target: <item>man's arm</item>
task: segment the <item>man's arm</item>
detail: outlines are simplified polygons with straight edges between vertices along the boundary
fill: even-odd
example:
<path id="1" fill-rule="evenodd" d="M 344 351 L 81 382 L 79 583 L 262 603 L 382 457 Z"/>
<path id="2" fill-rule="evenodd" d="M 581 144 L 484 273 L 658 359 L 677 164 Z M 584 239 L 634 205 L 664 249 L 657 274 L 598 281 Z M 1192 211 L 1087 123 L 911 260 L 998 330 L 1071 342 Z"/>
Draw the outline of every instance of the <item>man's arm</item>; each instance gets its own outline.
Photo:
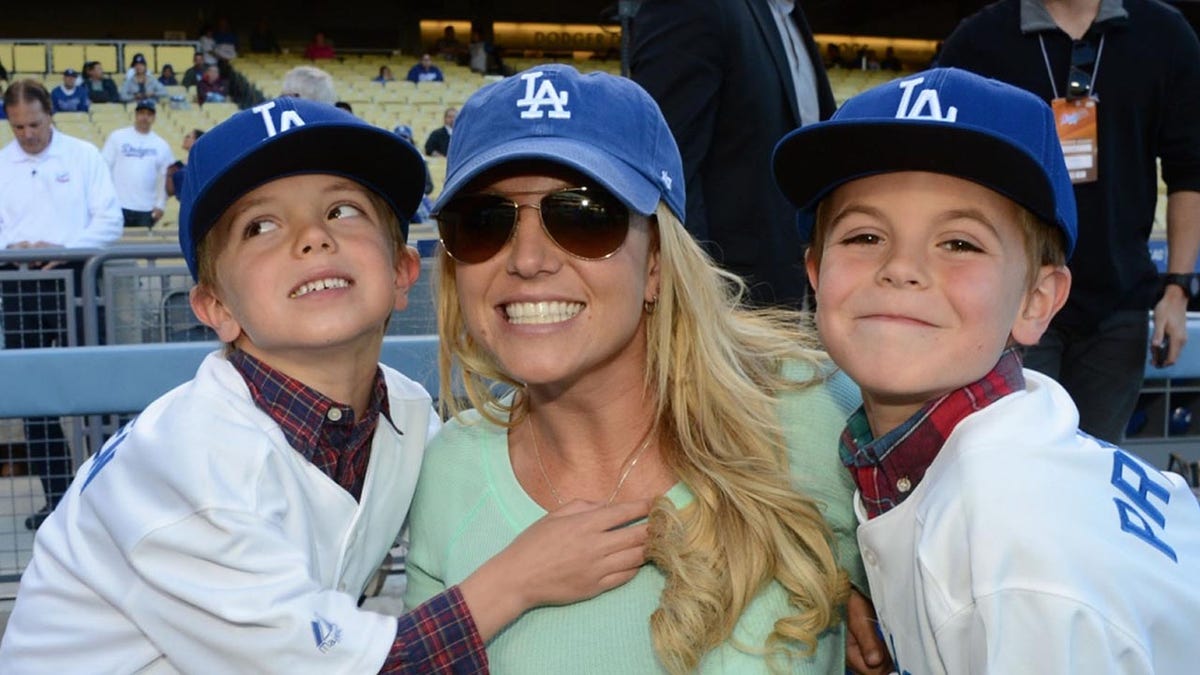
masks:
<path id="1" fill-rule="evenodd" d="M 1169 194 L 1167 198 L 1167 213 L 1168 273 L 1193 274 L 1200 249 L 1200 192 L 1189 190 L 1181 190 Z M 1168 352 L 1163 364 L 1168 365 L 1175 363 L 1188 339 L 1186 312 L 1188 300 L 1179 286 L 1171 284 L 1165 286 L 1163 295 L 1154 308 L 1154 330 L 1151 340 L 1152 345 L 1161 345 L 1164 336 L 1169 336 Z"/>
<path id="2" fill-rule="evenodd" d="M 712 144 L 718 107 L 717 100 L 725 68 L 725 41 L 721 33 L 725 21 L 720 9 L 712 2 L 682 2 L 678 0 L 650 0 L 643 5 L 635 16 L 631 54 L 631 77 L 651 94 L 659 105 L 679 147 L 686 181 L 688 210 L 687 229 L 699 240 L 707 240 L 709 230 L 704 207 L 701 168 Z"/>

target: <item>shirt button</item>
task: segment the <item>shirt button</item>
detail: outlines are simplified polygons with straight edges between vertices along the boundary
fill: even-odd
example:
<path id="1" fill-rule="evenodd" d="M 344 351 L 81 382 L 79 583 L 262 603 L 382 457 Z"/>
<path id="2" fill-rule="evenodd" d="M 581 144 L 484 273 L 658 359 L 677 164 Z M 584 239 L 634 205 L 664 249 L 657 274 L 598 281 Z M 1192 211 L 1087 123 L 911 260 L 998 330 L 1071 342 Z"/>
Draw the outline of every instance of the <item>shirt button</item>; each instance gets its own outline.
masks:
<path id="1" fill-rule="evenodd" d="M 906 477 L 901 477 L 896 483 L 896 488 L 902 493 L 907 493 L 911 490 L 912 486 L 911 481 Z"/>
<path id="2" fill-rule="evenodd" d="M 862 552 L 862 557 L 864 561 L 869 565 L 873 567 L 877 565 L 877 558 L 873 550 L 867 549 Z"/>
<path id="3" fill-rule="evenodd" d="M 343 414 L 340 408 L 335 407 L 331 407 L 328 411 L 326 416 L 330 421 L 337 422 L 342 418 Z"/>

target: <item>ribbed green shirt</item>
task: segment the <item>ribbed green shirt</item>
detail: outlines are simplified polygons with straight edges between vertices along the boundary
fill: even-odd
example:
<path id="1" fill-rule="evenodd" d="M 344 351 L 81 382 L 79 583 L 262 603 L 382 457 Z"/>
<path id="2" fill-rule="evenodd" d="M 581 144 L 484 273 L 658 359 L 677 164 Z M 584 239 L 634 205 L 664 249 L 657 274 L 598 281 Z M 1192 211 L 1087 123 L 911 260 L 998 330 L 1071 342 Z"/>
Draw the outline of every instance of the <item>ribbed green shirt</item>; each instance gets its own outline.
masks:
<path id="1" fill-rule="evenodd" d="M 488 423 L 473 411 L 447 424 L 429 446 L 410 515 L 411 529 L 406 605 L 413 606 L 465 578 L 546 512 L 519 486 L 510 463 L 505 429 Z M 650 639 L 649 618 L 657 606 L 665 579 L 653 565 L 646 565 L 630 582 L 594 598 L 565 606 L 536 608 L 528 612 L 496 636 L 487 648 L 492 671 L 499 674 L 530 675 L 561 672 L 569 675 L 662 673 Z M 823 385 L 786 395 L 779 408 L 789 442 L 792 471 L 798 487 L 825 506 L 825 514 L 836 535 L 839 559 L 858 588 L 866 585 L 855 536 L 856 523 L 852 510 L 853 482 L 838 457 L 838 437 L 849 414 L 859 405 L 858 389 L 840 373 Z M 773 582 L 750 603 L 735 628 L 734 639 L 751 648 L 762 647 L 776 619 L 791 613 L 784 590 Z M 844 625 L 824 632 L 813 657 L 787 668 L 792 674 L 844 673 Z M 766 660 L 728 642 L 708 654 L 701 663 L 700 673 L 766 673 Z M 666 494 L 681 508 L 693 499 L 688 487 L 678 483 Z M 806 371 L 796 370 L 795 377 L 806 378 Z"/>

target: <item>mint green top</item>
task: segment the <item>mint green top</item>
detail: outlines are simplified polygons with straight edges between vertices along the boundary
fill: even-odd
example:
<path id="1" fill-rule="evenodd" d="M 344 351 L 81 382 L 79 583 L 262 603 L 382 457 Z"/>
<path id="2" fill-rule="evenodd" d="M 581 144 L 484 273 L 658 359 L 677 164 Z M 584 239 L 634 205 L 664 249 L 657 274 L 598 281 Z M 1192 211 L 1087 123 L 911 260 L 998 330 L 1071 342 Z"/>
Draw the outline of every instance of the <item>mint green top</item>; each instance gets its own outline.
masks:
<path id="1" fill-rule="evenodd" d="M 428 447 L 411 512 L 411 544 L 407 563 L 408 585 L 404 602 L 410 607 L 461 581 L 547 512 L 529 497 L 515 478 L 508 452 L 506 430 L 485 421 L 473 410 L 448 423 Z M 492 673 L 519 675 L 562 673 L 571 675 L 664 673 L 653 650 L 648 619 L 657 606 L 665 578 L 653 565 L 645 565 L 631 582 L 584 602 L 532 609 L 493 638 L 487 649 Z M 859 404 L 858 390 L 844 375 L 836 374 L 824 385 L 785 395 L 780 411 L 789 442 L 792 470 L 798 486 L 823 505 L 837 541 L 838 557 L 858 588 L 866 585 L 855 536 L 856 522 L 852 509 L 853 482 L 838 457 L 838 437 L 848 416 Z M 751 647 L 762 647 L 776 619 L 791 614 L 783 588 L 773 582 L 749 604 L 735 628 L 734 639 Z M 844 624 L 823 633 L 813 658 L 795 662 L 787 672 L 844 674 Z M 728 642 L 706 655 L 700 666 L 699 673 L 768 673 L 763 656 L 744 652 Z M 694 499 L 688 487 L 678 483 L 666 494 L 678 508 Z"/>

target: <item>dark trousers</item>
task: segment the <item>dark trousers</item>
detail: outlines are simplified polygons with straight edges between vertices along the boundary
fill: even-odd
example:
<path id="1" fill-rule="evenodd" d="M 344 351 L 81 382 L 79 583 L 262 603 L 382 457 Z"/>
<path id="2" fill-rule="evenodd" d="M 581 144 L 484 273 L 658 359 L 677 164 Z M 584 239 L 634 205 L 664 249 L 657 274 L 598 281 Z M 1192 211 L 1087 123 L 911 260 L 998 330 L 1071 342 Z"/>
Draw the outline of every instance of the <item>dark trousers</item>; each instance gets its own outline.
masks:
<path id="1" fill-rule="evenodd" d="M 11 349 L 63 346 L 67 344 L 67 310 L 74 300 L 65 297 L 62 279 L 24 279 L 0 282 L 0 301 L 2 301 L 5 347 Z M 48 505 L 52 507 L 56 505 L 69 486 L 71 478 L 70 450 L 58 417 L 31 417 L 23 419 L 27 444 L 29 469 L 40 476 Z M 78 281 L 79 271 L 76 267 L 76 277 Z"/>
<path id="2" fill-rule="evenodd" d="M 148 229 L 152 227 L 154 223 L 152 211 L 138 211 L 122 209 L 124 220 L 124 227 L 144 227 Z"/>

